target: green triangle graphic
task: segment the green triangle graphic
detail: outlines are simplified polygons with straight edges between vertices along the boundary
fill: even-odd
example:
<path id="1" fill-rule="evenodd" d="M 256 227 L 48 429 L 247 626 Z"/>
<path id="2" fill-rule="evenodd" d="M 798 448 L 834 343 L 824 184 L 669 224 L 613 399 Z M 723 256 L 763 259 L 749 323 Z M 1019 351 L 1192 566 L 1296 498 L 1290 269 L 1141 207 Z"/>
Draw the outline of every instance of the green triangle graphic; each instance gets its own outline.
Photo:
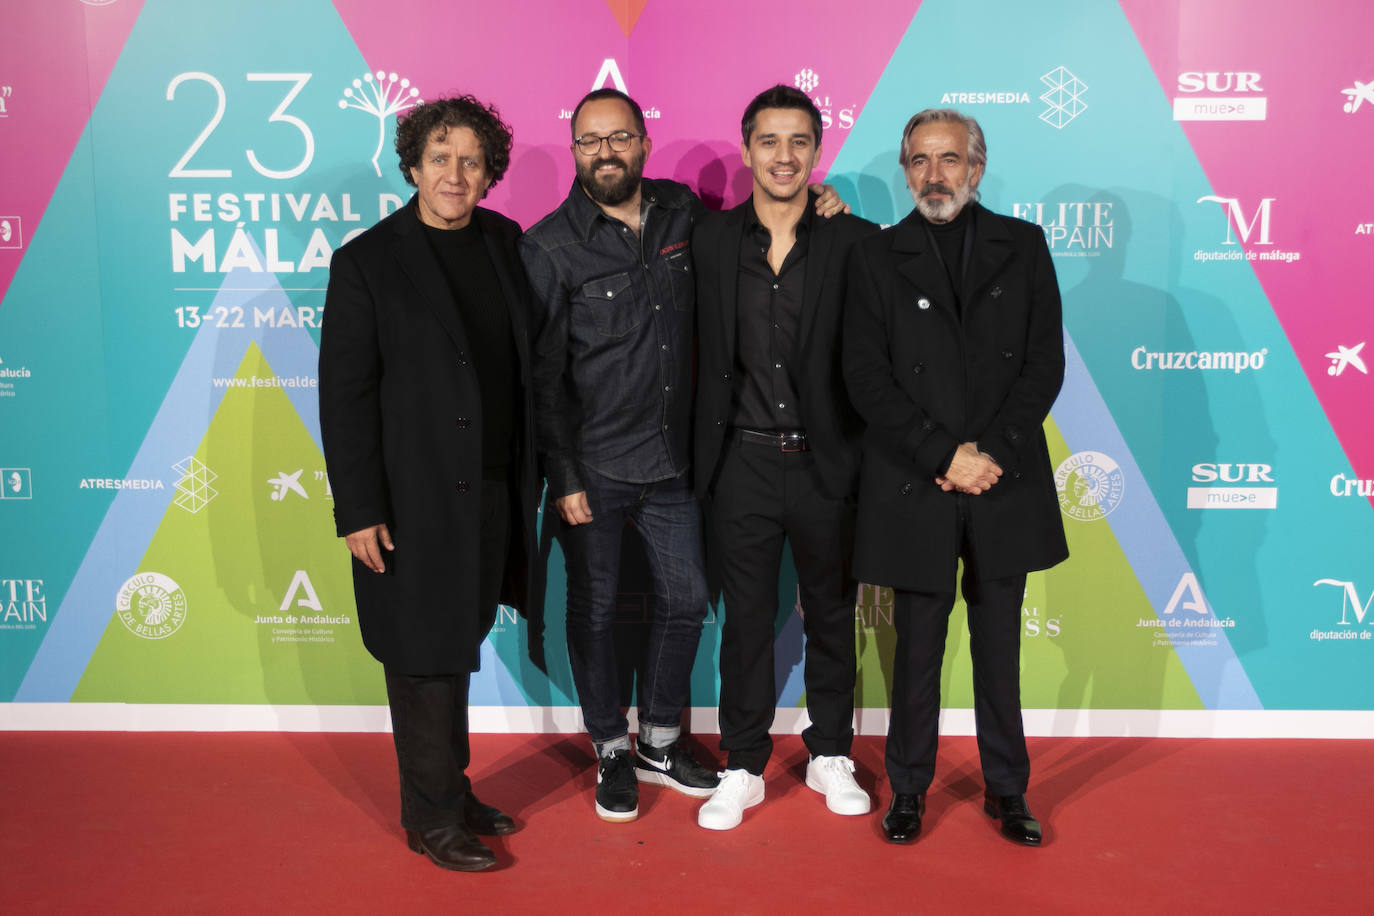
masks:
<path id="1" fill-rule="evenodd" d="M 196 453 L 179 467 L 185 475 L 137 569 L 139 576 L 113 599 L 113 615 L 72 699 L 76 701 L 153 703 L 365 705 L 385 703 L 382 677 L 360 642 L 347 555 L 334 534 L 322 456 L 255 343 L 250 345 Z M 173 630 L 159 639 L 134 633 L 126 619 L 150 635 Z"/>
<path id="2" fill-rule="evenodd" d="M 1029 575 L 1022 619 L 1021 692 L 1023 708 L 1098 709 L 1199 709 L 1203 706 L 1176 652 L 1158 629 L 1137 626 L 1138 621 L 1157 619 L 1107 521 L 1083 522 L 1064 519 L 1072 559 L 1054 569 Z M 888 707 L 895 636 L 890 589 L 863 586 L 856 614 L 859 674 L 855 705 L 870 708 Z M 971 660 L 968 651 L 967 608 L 960 597 L 950 617 L 942 675 L 942 705 L 970 709 L 973 704 Z M 1071 452 L 1051 419 L 1044 424 L 1053 466 L 1067 458 Z"/>

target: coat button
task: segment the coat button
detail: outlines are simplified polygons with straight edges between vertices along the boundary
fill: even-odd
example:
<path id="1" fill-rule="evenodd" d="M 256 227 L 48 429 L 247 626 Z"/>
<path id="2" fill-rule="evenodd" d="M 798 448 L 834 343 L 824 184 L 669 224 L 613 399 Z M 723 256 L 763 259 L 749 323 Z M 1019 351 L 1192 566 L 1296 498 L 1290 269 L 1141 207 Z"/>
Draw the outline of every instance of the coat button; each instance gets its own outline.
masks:
<path id="1" fill-rule="evenodd" d="M 912 484 L 909 482 L 905 482 L 900 488 L 900 493 L 903 495 L 909 495 L 912 489 Z"/>
<path id="2" fill-rule="evenodd" d="M 724 421 L 717 419 L 719 420 L 715 421 L 715 425 L 719 427 L 724 425 Z"/>
<path id="3" fill-rule="evenodd" d="M 1019 440 L 1021 436 L 1019 430 L 1012 428 L 1005 433 L 1009 441 L 1015 442 Z"/>
<path id="4" fill-rule="evenodd" d="M 934 428 L 934 422 L 928 419 L 923 421 L 921 427 L 923 431 L 928 431 Z"/>
<path id="5" fill-rule="evenodd" d="M 920 374 L 925 369 L 924 364 L 917 363 L 913 368 L 913 373 Z"/>
<path id="6" fill-rule="evenodd" d="M 916 304 L 918 309 L 923 310 L 928 310 L 932 304 L 928 298 L 922 297 L 918 299 Z"/>
<path id="7" fill-rule="evenodd" d="M 462 493 L 467 493 L 469 486 L 466 481 L 457 481 L 456 488 L 457 492 Z"/>
<path id="8" fill-rule="evenodd" d="M 1007 350 L 1003 350 L 1000 355 L 1005 359 L 1011 359 L 1014 355 L 1013 351 Z"/>
<path id="9" fill-rule="evenodd" d="M 726 371 L 722 375 L 723 380 L 730 380 L 731 376 L 730 372 Z"/>

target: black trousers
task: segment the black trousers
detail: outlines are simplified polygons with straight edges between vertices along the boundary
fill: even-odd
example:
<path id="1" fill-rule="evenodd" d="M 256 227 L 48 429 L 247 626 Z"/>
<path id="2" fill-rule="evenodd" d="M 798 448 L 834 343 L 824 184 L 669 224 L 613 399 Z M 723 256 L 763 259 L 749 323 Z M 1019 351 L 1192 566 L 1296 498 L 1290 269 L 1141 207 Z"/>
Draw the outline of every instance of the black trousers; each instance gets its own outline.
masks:
<path id="1" fill-rule="evenodd" d="M 463 804 L 472 786 L 465 770 L 470 762 L 468 718 L 469 671 L 435 675 L 411 675 L 385 666 L 385 677 L 400 779 L 402 827 L 418 831 L 463 823 Z M 507 481 L 486 481 L 482 493 L 482 536 L 480 550 L 479 603 L 475 610 L 480 616 L 479 632 L 484 638 L 494 624 L 509 544 L 511 501 Z"/>
<path id="2" fill-rule="evenodd" d="M 825 494 L 811 452 L 782 452 L 777 447 L 737 442 L 728 445 L 714 490 L 709 516 L 710 549 L 718 553 L 725 605 L 720 656 L 721 691 L 719 709 L 722 748 L 728 752 L 728 766 L 761 775 L 772 751 L 771 728 L 777 700 L 774 667 L 775 622 L 779 611 L 779 574 L 784 539 L 790 543 L 798 579 L 806 643 L 803 675 L 811 724 L 802 734 L 811 755 L 848 755 L 852 742 L 856 668 L 854 611 L 857 586 L 851 576 L 855 511 L 853 503 Z"/>
<path id="3" fill-rule="evenodd" d="M 959 534 L 964 568 L 961 586 L 968 609 L 977 741 L 985 786 L 996 795 L 1024 794 L 1028 785 L 1029 769 L 1020 705 L 1019 656 L 1022 605 L 1026 575 L 982 581 L 969 548 L 967 514 L 962 511 Z M 952 588 L 946 592 L 929 593 L 894 590 L 894 622 L 897 638 L 894 660 L 891 714 L 885 754 L 887 771 L 894 793 L 925 793 L 933 780 L 937 753 L 941 676 L 949 616 L 956 597 Z M 958 495 L 961 501 L 980 498 Z"/>

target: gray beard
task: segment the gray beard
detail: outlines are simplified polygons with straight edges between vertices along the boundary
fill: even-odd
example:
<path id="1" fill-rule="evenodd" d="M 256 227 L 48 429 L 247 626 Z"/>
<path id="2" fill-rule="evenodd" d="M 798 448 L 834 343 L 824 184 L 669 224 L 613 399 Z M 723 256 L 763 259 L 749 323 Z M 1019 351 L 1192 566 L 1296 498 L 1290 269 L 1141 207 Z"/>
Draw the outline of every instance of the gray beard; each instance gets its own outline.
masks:
<path id="1" fill-rule="evenodd" d="M 937 223 L 945 223 L 955 218 L 970 201 L 972 194 L 970 184 L 966 183 L 955 190 L 952 198 L 945 201 L 938 201 L 922 197 L 917 193 L 913 191 L 913 198 L 917 209 L 927 220 Z"/>

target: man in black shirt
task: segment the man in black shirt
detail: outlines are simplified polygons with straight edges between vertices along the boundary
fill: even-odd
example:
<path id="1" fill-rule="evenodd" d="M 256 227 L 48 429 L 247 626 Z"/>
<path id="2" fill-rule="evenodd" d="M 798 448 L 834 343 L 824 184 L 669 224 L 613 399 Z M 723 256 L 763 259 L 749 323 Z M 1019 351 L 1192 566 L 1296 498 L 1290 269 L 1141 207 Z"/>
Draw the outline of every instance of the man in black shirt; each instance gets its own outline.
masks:
<path id="1" fill-rule="evenodd" d="M 687 482 L 694 287 L 688 248 L 690 226 L 703 207 L 689 189 L 677 182 L 642 179 L 643 164 L 651 148 L 640 107 L 625 94 L 605 88 L 588 94 L 575 108 L 572 123 L 577 177 L 563 205 L 530 229 L 519 246 L 538 301 L 534 322 L 536 428 L 549 500 L 556 509 L 568 580 L 567 627 L 571 668 L 585 723 L 598 755 L 596 812 L 604 820 L 623 823 L 638 817 L 638 781 L 659 783 L 696 798 L 710 795 L 718 776 L 698 763 L 678 737 L 707 602 L 698 509 Z M 654 614 L 640 683 L 638 749 L 632 754 L 611 632 L 619 574 L 620 543 L 629 521 L 644 541 L 655 588 Z"/>
<path id="2" fill-rule="evenodd" d="M 740 824 L 744 810 L 764 800 L 763 771 L 773 748 L 769 734 L 777 699 L 773 657 L 781 554 L 784 540 L 790 542 L 798 577 L 806 646 L 804 676 L 810 725 L 802 735 L 811 756 L 806 780 L 838 814 L 861 815 L 870 811 L 870 796 L 855 782 L 851 758 L 856 667 L 854 617 L 855 583 L 851 575 L 859 422 L 846 397 L 840 375 L 840 330 L 846 261 L 852 244 L 878 227 L 846 214 L 827 220 L 815 218 L 806 186 L 820 151 L 821 115 L 805 93 L 780 84 L 756 96 L 743 114 L 741 156 L 753 175 L 753 196 L 728 213 L 710 214 L 695 226 L 692 246 L 698 281 L 700 379 L 695 424 L 695 490 L 707 503 L 708 549 L 721 571 L 724 597 L 719 722 L 728 762 L 719 787 L 697 814 L 701 827 L 726 830 Z"/>
<path id="3" fill-rule="evenodd" d="M 331 265 L 320 351 L 321 428 L 338 532 L 350 550 L 361 633 L 368 650 L 383 663 L 400 775 L 402 822 L 410 848 L 448 869 L 474 871 L 496 864 L 494 854 L 474 834 L 507 834 L 517 828 L 509 816 L 475 798 L 468 775 L 468 686 L 500 602 L 520 607 L 528 589 L 528 559 L 534 552 L 535 471 L 533 459 L 527 319 L 530 290 L 515 247 L 521 230 L 512 220 L 476 206 L 508 166 L 512 135 L 495 110 L 466 95 L 417 105 L 398 125 L 396 143 L 402 174 L 418 191 L 407 205 L 335 252 Z"/>
<path id="4" fill-rule="evenodd" d="M 536 428 L 549 500 L 556 509 L 568 580 L 567 626 L 570 663 L 585 723 L 598 757 L 596 812 L 604 820 L 627 823 L 638 816 L 638 781 L 660 784 L 693 797 L 709 797 L 719 780 L 677 742 L 707 603 L 699 509 L 688 482 L 695 293 L 690 250 L 691 227 L 705 209 L 688 187 L 673 181 L 641 178 L 652 145 L 639 104 L 617 89 L 598 89 L 586 95 L 573 110 L 571 147 L 578 175 L 564 203 L 526 233 L 519 247 L 539 305 L 533 322 Z M 619 698 L 619 678 L 611 631 L 619 573 L 620 544 L 629 522 L 643 540 L 656 594 L 639 694 L 639 733 L 633 752 Z M 828 187 L 821 195 L 817 210 L 831 215 L 845 206 Z"/>

